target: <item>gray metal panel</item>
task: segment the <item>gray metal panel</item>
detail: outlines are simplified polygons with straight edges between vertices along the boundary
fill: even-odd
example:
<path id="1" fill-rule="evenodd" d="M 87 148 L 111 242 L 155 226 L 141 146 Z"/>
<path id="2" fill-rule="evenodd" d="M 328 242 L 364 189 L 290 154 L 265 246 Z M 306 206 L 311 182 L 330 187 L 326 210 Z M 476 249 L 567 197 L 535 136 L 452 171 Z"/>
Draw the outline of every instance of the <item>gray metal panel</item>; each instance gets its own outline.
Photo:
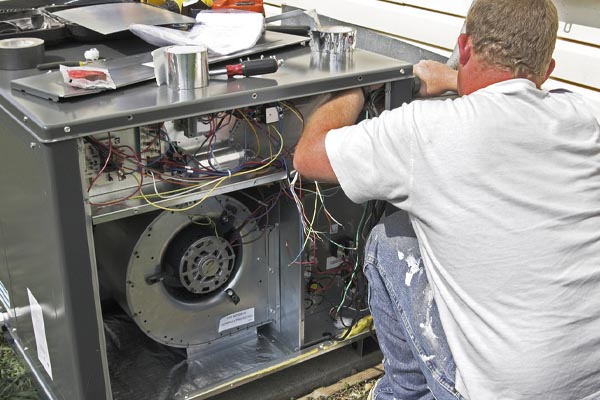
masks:
<path id="1" fill-rule="evenodd" d="M 3 247 L 6 253 L 6 262 L 11 275 L 12 303 L 16 313 L 15 335 L 19 338 L 28 358 L 34 362 L 39 376 L 44 378 L 42 383 L 50 387 L 59 399 L 77 400 L 104 399 L 111 398 L 104 374 L 104 356 L 101 350 L 101 327 L 98 322 L 89 251 L 86 235 L 86 222 L 83 209 L 80 177 L 77 172 L 78 154 L 75 141 L 61 143 L 48 146 L 30 141 L 30 137 L 4 111 L 0 116 L 2 143 L 0 150 L 3 172 L 0 176 L 0 187 L 4 188 L 0 201 L 0 220 L 5 232 Z M 53 380 L 48 376 L 38 360 L 27 290 L 31 290 L 42 308 L 53 375 Z"/>
<path id="2" fill-rule="evenodd" d="M 155 83 L 149 82 L 124 88 L 116 92 L 102 93 L 83 99 L 57 104 L 8 89 L 11 74 L 0 71 L 0 94 L 5 105 L 17 119 L 25 123 L 35 137 L 44 142 L 56 141 L 108 130 L 120 129 L 236 108 L 288 99 L 360 86 L 409 78 L 412 73 L 412 66 L 404 62 L 360 50 L 355 51 L 352 61 L 343 70 L 326 66 L 316 67 L 309 48 L 300 47 L 281 50 L 275 54 L 286 62 L 276 73 L 260 77 L 238 79 L 214 78 L 206 88 L 178 92 L 165 86 L 157 87 Z"/>
<path id="3" fill-rule="evenodd" d="M 105 35 L 128 30 L 129 26 L 133 24 L 157 25 L 195 23 L 195 19 L 187 16 L 174 13 L 162 8 L 140 3 L 113 3 L 109 4 L 100 4 L 88 6 L 77 7 L 55 12 L 53 14 L 60 17 L 65 20 L 82 26 Z"/>
<path id="4" fill-rule="evenodd" d="M 390 97 L 389 99 L 390 105 L 389 109 L 393 109 L 398 107 L 405 103 L 411 102 L 412 98 L 412 80 L 405 80 L 399 81 L 391 82 Z"/>
<path id="5" fill-rule="evenodd" d="M 11 290 L 10 275 L 6 258 L 5 245 L 6 241 L 3 230 L 2 222 L 0 218 L 0 305 L 3 305 L 6 310 L 9 320 L 4 322 L 10 324 L 12 319 L 14 317 L 14 313 L 11 306 L 10 299 L 11 295 Z"/>
<path id="6" fill-rule="evenodd" d="M 303 279 L 301 264 L 291 264 L 302 247 L 300 235 L 301 229 L 299 218 L 294 205 L 289 202 L 282 202 L 280 210 L 280 232 L 279 257 L 275 260 L 280 264 L 273 267 L 279 268 L 281 300 L 280 315 L 281 329 L 277 336 L 280 340 L 296 351 L 300 350 L 304 337 Z"/>

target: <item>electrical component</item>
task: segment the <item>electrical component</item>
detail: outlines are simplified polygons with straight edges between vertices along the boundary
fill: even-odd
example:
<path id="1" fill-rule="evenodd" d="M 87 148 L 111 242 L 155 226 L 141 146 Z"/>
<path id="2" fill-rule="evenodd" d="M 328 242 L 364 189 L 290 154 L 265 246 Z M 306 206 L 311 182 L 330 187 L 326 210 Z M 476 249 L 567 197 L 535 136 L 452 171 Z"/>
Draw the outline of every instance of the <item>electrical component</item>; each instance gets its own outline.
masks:
<path id="1" fill-rule="evenodd" d="M 265 121 L 267 124 L 274 123 L 279 121 L 280 109 L 277 108 L 279 107 L 268 107 L 266 108 L 265 109 Z"/>

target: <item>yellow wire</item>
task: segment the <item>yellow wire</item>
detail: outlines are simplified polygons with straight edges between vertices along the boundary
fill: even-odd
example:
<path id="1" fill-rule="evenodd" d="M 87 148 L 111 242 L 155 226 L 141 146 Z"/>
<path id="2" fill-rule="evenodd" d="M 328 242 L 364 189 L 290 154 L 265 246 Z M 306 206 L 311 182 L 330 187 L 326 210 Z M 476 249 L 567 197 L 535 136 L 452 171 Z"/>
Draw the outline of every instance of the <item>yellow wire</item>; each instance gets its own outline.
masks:
<path id="1" fill-rule="evenodd" d="M 322 207 L 324 211 L 333 221 L 334 222 L 340 226 L 344 227 L 343 226 L 340 222 L 336 220 L 326 207 L 323 197 L 323 196 L 320 190 L 319 185 L 317 181 L 314 182 L 316 189 L 316 193 L 321 201 Z"/>
<path id="2" fill-rule="evenodd" d="M 314 221 L 316 218 L 318 201 L 317 196 L 315 196 L 315 200 L 313 214 L 312 218 L 309 224 L 309 230 L 307 234 L 306 233 L 306 238 L 303 244 L 302 249 L 304 250 L 308 241 L 310 238 L 310 233 L 314 233 L 316 235 L 314 236 L 319 236 L 316 231 L 314 231 L 312 227 L 313 227 Z"/>
<path id="3" fill-rule="evenodd" d="M 278 152 L 273 156 L 271 156 L 271 158 L 269 162 L 255 169 L 246 171 L 242 171 L 232 175 L 235 176 L 239 176 L 259 171 L 268 167 L 280 156 L 282 152 L 284 147 L 283 144 L 283 137 L 282 135 L 277 128 L 273 126 L 272 128 L 273 128 L 278 135 L 280 140 L 280 146 Z"/>
<path id="4" fill-rule="evenodd" d="M 300 114 L 294 109 L 285 103 L 283 102 L 278 103 L 282 105 L 285 107 L 295 115 L 302 123 L 303 124 L 304 124 L 304 120 Z"/>
<path id="5" fill-rule="evenodd" d="M 212 180 L 195 185 L 192 185 L 181 188 L 159 193 L 157 194 L 148 194 L 145 196 L 151 198 L 155 197 L 159 197 L 163 195 L 166 195 L 185 191 L 189 190 L 191 192 L 195 189 L 204 187 L 212 184 L 218 180 L 217 179 L 213 180 Z M 132 199 L 141 199 L 144 197 L 141 195 L 139 196 L 132 197 Z"/>
<path id="6" fill-rule="evenodd" d="M 143 199 L 150 205 L 156 208 L 167 211 L 180 212 L 191 210 L 199 205 L 209 197 L 211 193 L 215 191 L 225 180 L 229 178 L 227 175 L 215 181 L 215 185 L 211 188 L 205 196 L 200 199 L 195 203 L 187 207 L 181 208 L 173 208 L 165 207 L 153 202 L 142 192 L 140 192 Z"/>
<path id="7" fill-rule="evenodd" d="M 196 215 L 194 216 L 189 216 L 189 218 L 192 223 L 193 224 L 203 226 L 210 226 L 213 230 L 215 232 L 215 236 L 219 238 L 219 236 L 215 222 L 209 217 L 202 215 Z M 202 223 L 193 219 L 193 217 L 199 217 L 199 218 L 208 220 L 208 222 L 204 223 Z"/>

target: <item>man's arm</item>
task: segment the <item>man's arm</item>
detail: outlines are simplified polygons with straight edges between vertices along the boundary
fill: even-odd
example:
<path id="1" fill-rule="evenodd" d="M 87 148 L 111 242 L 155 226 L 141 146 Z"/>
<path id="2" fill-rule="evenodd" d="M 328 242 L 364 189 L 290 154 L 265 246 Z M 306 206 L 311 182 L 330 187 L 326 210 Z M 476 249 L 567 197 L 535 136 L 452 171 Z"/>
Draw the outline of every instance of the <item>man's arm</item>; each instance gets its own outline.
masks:
<path id="1" fill-rule="evenodd" d="M 355 123 L 364 105 L 364 97 L 362 89 L 358 88 L 343 92 L 324 104 L 317 108 L 307 122 L 294 154 L 294 167 L 300 174 L 309 179 L 319 181 L 337 183 L 337 178 L 333 170 L 325 148 L 325 137 L 329 130 L 351 125 Z"/>
<path id="2" fill-rule="evenodd" d="M 296 148 L 294 159 L 294 167 L 300 174 L 309 179 L 326 182 L 338 182 L 337 178 L 333 170 L 325 149 L 325 136 L 329 130 L 351 125 L 355 123 L 364 105 L 364 97 L 362 89 L 358 88 L 343 92 L 318 108 L 309 119 Z M 421 80 L 420 97 L 427 97 L 438 96 L 448 91 L 457 91 L 457 72 L 444 64 L 431 61 L 422 61 L 414 66 L 414 72 Z"/>

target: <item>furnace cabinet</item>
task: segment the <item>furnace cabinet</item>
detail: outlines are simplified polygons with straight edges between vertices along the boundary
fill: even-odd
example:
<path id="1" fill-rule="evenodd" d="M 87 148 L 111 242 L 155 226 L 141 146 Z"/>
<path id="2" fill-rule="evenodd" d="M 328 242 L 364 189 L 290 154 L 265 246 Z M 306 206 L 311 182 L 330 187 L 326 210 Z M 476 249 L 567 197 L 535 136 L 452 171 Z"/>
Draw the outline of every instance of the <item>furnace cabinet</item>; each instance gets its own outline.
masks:
<path id="1" fill-rule="evenodd" d="M 352 204 L 338 188 L 294 180 L 291 157 L 305 120 L 317 104 L 339 90 L 383 83 L 381 103 L 387 110 L 411 99 L 412 65 L 360 49 L 345 60 L 316 57 L 302 44 L 250 56 L 274 56 L 285 62 L 276 74 L 240 79 L 213 78 L 206 88 L 178 92 L 148 81 L 107 92 L 54 101 L 11 88 L 11 81 L 43 73 L 37 70 L 0 71 L 0 298 L 8 313 L 7 330 L 48 398 L 66 400 L 205 398 L 360 339 L 342 335 L 350 321 L 365 316 L 344 303 L 361 294 L 352 285 L 364 206 Z M 134 39 L 110 41 L 97 46 L 106 59 L 127 60 L 149 51 L 148 46 Z M 46 50 L 49 57 L 66 60 L 77 59 L 90 45 L 73 43 Z"/>

